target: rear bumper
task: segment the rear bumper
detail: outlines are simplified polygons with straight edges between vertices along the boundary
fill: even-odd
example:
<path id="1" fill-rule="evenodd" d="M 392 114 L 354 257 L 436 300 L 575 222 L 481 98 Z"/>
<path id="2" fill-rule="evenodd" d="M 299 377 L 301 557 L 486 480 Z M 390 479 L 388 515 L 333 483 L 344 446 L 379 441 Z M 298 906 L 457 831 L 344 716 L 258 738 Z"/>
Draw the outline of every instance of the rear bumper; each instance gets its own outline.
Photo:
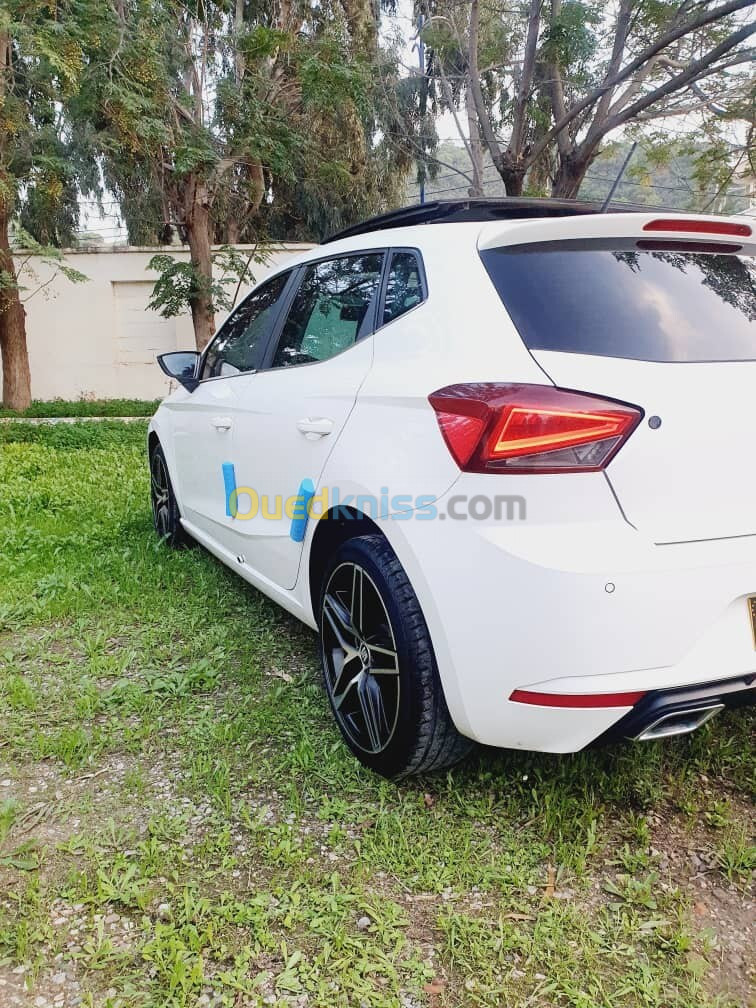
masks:
<path id="1" fill-rule="evenodd" d="M 722 710 L 742 707 L 756 703 L 756 674 L 728 680 L 666 690 L 656 690 L 646 693 L 625 716 L 613 725 L 592 744 L 599 744 L 626 739 L 645 740 L 683 734 L 693 730 L 710 717 Z"/>
<path id="2" fill-rule="evenodd" d="M 384 527 L 418 594 L 431 634 L 450 712 L 460 732 L 486 745 L 559 753 L 579 751 L 618 725 L 635 709 L 632 702 L 616 707 L 566 708 L 511 701 L 513 690 L 569 695 L 592 694 L 653 693 L 756 676 L 756 652 L 748 599 L 756 594 L 756 537 L 655 547 L 623 520 L 602 474 L 517 479 L 516 489 L 528 499 L 527 522 L 431 521 L 385 522 Z M 460 478 L 453 492 L 490 493 L 483 477 Z M 552 521 L 557 490 L 566 492 L 556 503 L 564 516 L 563 502 L 575 502 L 569 520 Z M 569 484 L 576 479 L 580 481 L 578 496 Z"/>

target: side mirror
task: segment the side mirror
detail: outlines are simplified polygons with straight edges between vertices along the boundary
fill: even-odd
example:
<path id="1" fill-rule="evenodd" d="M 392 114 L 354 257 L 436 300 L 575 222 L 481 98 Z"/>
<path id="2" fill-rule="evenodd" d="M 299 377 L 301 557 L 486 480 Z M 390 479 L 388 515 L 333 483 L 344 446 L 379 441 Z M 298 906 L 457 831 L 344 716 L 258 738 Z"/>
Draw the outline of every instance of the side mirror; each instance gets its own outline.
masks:
<path id="1" fill-rule="evenodd" d="M 199 385 L 199 380 L 196 375 L 200 354 L 195 351 L 179 351 L 162 354 L 157 357 L 157 361 L 162 371 L 169 377 L 179 382 L 187 391 L 192 392 Z"/>

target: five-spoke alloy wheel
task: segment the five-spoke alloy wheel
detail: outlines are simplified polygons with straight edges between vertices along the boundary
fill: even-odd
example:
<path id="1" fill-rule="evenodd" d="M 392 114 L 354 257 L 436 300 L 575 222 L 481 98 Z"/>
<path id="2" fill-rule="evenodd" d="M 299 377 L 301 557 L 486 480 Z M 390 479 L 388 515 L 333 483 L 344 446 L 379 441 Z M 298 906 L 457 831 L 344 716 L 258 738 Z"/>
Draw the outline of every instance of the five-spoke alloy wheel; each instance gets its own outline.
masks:
<path id="1" fill-rule="evenodd" d="M 333 708 L 342 731 L 356 747 L 369 754 L 379 754 L 390 742 L 397 724 L 401 693 L 398 658 L 395 640 L 388 615 L 378 590 L 368 573 L 359 564 L 344 562 L 331 573 L 323 598 L 323 648 L 325 680 Z"/>
<path id="2" fill-rule="evenodd" d="M 180 513 L 169 475 L 166 459 L 161 446 L 157 443 L 151 450 L 149 462 L 151 490 L 151 502 L 154 527 L 159 537 L 172 547 L 179 548 L 189 545 L 192 541 L 181 524 Z"/>
<path id="3" fill-rule="evenodd" d="M 387 541 L 378 534 L 355 537 L 342 544 L 329 562 L 322 581 L 319 609 L 322 663 L 326 690 L 336 722 L 350 749 L 365 766 L 388 777 L 399 778 L 414 773 L 437 770 L 456 762 L 469 750 L 471 743 L 456 732 L 447 708 L 427 627 L 415 594 L 402 567 Z"/>

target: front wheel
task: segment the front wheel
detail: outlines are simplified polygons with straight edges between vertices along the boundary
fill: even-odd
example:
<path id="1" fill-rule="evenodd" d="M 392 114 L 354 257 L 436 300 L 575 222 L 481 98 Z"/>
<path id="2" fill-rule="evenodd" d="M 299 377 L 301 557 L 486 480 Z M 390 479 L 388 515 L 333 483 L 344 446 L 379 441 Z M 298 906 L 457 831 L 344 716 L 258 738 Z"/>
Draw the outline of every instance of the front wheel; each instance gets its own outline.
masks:
<path id="1" fill-rule="evenodd" d="M 158 536 L 173 548 L 182 548 L 192 544 L 192 540 L 181 524 L 180 513 L 170 478 L 164 453 L 160 444 L 156 444 L 150 454 L 149 459 L 153 523 Z"/>
<path id="2" fill-rule="evenodd" d="M 350 539 L 336 551 L 323 577 L 319 608 L 321 652 L 325 684 L 334 717 L 349 748 L 364 765 L 386 777 L 396 778 L 443 769 L 464 758 L 473 744 L 455 730 L 446 704 L 428 631 L 418 600 L 405 572 L 387 541 L 377 534 Z"/>

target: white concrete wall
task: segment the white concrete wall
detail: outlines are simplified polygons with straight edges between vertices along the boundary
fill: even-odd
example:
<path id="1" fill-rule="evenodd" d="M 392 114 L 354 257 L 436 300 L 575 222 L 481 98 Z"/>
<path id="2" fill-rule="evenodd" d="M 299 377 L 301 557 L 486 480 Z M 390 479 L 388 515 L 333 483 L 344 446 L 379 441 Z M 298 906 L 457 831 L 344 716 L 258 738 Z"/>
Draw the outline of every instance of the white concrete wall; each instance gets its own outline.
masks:
<path id="1" fill-rule="evenodd" d="M 189 259 L 188 248 L 163 249 L 143 248 L 66 252 L 66 263 L 89 278 L 85 283 L 73 284 L 60 275 L 26 302 L 27 334 L 34 399 L 123 398 L 155 399 L 168 393 L 168 381 L 154 360 L 158 353 L 195 347 L 190 314 L 167 319 L 146 308 L 157 274 L 147 269 L 147 263 L 156 252 L 166 252 L 180 259 Z M 256 282 L 309 245 L 288 244 L 275 247 L 267 265 L 254 267 Z M 50 278 L 52 271 L 32 258 L 19 279 L 27 295 Z M 219 313 L 215 320 L 220 325 L 227 313 Z M 239 299 L 250 289 L 243 286 Z"/>

